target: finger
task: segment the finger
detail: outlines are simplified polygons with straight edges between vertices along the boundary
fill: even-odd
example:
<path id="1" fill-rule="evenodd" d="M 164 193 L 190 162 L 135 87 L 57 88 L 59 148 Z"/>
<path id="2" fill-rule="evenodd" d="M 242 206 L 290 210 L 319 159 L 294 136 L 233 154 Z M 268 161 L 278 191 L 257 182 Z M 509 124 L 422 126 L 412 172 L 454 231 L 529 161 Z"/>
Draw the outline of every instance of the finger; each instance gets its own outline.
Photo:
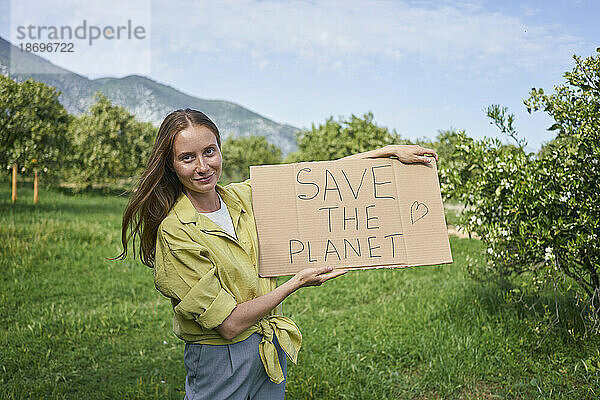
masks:
<path id="1" fill-rule="evenodd" d="M 346 270 L 336 270 L 334 271 L 329 273 L 321 276 L 322 282 L 332 279 L 345 274 L 349 271 Z"/>
<path id="2" fill-rule="evenodd" d="M 435 151 L 435 150 L 429 148 L 425 148 L 421 147 L 417 152 L 416 154 L 421 155 L 429 155 L 433 156 L 438 162 L 438 155 Z"/>
<path id="3" fill-rule="evenodd" d="M 435 152 L 433 149 L 429 148 L 420 147 L 416 150 L 418 152 L 416 153 L 420 155 L 427 154 L 434 154 Z"/>
<path id="4" fill-rule="evenodd" d="M 432 159 L 431 157 L 423 156 L 414 156 L 413 161 L 415 163 L 422 163 L 426 164 L 431 163 Z"/>
<path id="5" fill-rule="evenodd" d="M 334 278 L 345 274 L 349 271 L 347 270 L 338 270 L 333 277 Z"/>
<path id="6" fill-rule="evenodd" d="M 344 274 L 348 272 L 348 270 L 340 269 L 339 270 L 335 270 L 325 275 L 326 276 L 330 279 Z"/>
<path id="7" fill-rule="evenodd" d="M 319 276 L 320 275 L 325 274 L 332 271 L 333 269 L 333 267 L 329 266 L 324 267 L 316 268 L 315 275 Z"/>

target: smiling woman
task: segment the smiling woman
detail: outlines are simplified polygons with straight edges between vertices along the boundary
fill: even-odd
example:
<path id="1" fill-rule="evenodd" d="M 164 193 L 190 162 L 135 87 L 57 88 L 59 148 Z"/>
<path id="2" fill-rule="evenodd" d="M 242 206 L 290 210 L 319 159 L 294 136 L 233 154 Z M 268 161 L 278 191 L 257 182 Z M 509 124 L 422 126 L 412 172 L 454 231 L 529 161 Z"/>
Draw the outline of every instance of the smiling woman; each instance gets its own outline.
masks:
<path id="1" fill-rule="evenodd" d="M 292 320 L 282 315 L 280 303 L 299 288 L 319 285 L 346 272 L 328 267 L 303 269 L 278 288 L 276 278 L 259 278 L 258 273 L 258 240 L 252 205 L 250 181 L 221 186 L 217 183 L 222 171 L 221 145 L 218 128 L 204 113 L 190 109 L 172 111 L 161 124 L 149 162 L 124 213 L 122 227 L 123 252 L 116 258 L 126 258 L 128 241 L 140 237 L 140 257 L 145 265 L 154 268 L 155 287 L 173 304 L 173 328 L 176 335 L 185 342 L 184 362 L 187 374 L 185 383 L 186 399 L 283 399 L 285 393 L 286 357 L 296 362 L 302 339 L 299 329 Z M 386 146 L 386 148 L 352 156 L 358 158 L 397 156 L 403 162 L 428 162 L 423 154 L 436 152 L 416 146 Z"/>
<path id="2" fill-rule="evenodd" d="M 205 125 L 197 126 L 192 125 L 178 133 L 175 137 L 173 145 L 174 157 L 173 170 L 184 188 L 183 190 L 194 206 L 200 212 L 213 212 L 218 210 L 220 205 L 215 188 L 222 171 L 222 159 L 215 133 Z"/>

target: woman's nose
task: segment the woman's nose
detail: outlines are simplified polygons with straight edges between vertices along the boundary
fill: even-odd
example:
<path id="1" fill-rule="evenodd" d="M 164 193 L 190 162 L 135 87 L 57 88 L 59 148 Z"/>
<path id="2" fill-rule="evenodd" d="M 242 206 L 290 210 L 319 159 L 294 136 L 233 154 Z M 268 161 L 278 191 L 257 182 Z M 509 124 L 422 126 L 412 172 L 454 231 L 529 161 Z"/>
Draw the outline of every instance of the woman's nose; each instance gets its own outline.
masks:
<path id="1" fill-rule="evenodd" d="M 196 170 L 200 173 L 206 172 L 208 169 L 208 164 L 201 158 L 199 158 L 197 163 L 196 164 Z"/>

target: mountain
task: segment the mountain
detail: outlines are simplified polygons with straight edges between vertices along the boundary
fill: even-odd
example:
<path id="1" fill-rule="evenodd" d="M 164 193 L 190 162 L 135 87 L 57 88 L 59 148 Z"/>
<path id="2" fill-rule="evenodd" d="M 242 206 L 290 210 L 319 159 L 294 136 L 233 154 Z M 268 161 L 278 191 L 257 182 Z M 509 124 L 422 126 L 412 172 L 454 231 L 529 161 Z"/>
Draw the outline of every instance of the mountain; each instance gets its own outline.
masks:
<path id="1" fill-rule="evenodd" d="M 68 112 L 74 114 L 81 114 L 94 102 L 93 97 L 97 91 L 102 92 L 114 104 L 122 106 L 129 110 L 138 120 L 150 122 L 157 126 L 170 111 L 185 107 L 201 110 L 213 119 L 221 131 L 223 138 L 234 136 L 264 135 L 269 142 L 281 148 L 284 155 L 296 150 L 295 134 L 299 129 L 291 125 L 277 123 L 237 104 L 222 100 L 212 100 L 202 99 L 185 94 L 171 87 L 142 76 L 133 75 L 120 78 L 102 78 L 92 80 L 55 65 L 33 53 L 22 52 L 0 36 L 0 73 L 8 76 L 11 59 L 11 47 L 12 51 L 14 69 L 25 71 L 39 71 L 39 73 L 27 73 L 11 74 L 11 78 L 20 81 L 30 78 L 55 87 L 62 92 L 59 99 Z"/>

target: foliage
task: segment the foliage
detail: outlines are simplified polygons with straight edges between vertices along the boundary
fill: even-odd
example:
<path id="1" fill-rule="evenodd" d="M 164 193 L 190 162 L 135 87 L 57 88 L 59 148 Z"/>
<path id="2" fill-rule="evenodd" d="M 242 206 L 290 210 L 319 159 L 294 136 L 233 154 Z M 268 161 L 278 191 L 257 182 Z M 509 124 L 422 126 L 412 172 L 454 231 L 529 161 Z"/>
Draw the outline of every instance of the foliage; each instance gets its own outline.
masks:
<path id="1" fill-rule="evenodd" d="M 281 150 L 276 145 L 268 143 L 264 136 L 247 136 L 243 137 L 231 137 L 225 140 L 222 147 L 223 159 L 223 169 L 222 178 L 229 182 L 237 182 L 245 180 L 249 178 L 249 166 L 255 165 L 278 164 L 282 162 L 282 155 Z"/>
<path id="2" fill-rule="evenodd" d="M 580 56 L 574 56 L 575 64 L 573 71 L 565 73 L 566 83 L 555 87 L 555 94 L 546 95 L 542 89 L 533 89 L 529 98 L 525 103 L 529 112 L 542 110 L 552 116 L 555 122 L 548 130 L 557 131 L 559 140 L 548 146 L 548 154 L 540 160 L 539 169 L 542 173 L 541 179 L 546 179 L 548 198 L 545 208 L 549 211 L 547 216 L 553 219 L 556 234 L 548 245 L 550 261 L 565 274 L 575 280 L 584 291 L 597 331 L 600 323 L 600 209 L 600 124 L 600 47 L 595 55 L 582 60 Z"/>
<path id="3" fill-rule="evenodd" d="M 471 143 L 473 140 L 467 136 L 464 130 L 448 129 L 446 130 L 440 130 L 434 141 L 422 140 L 416 140 L 415 143 L 425 147 L 434 149 L 439 156 L 439 160 L 437 165 L 441 191 L 443 196 L 446 201 L 453 200 L 455 190 L 454 183 L 457 182 L 469 181 L 471 170 L 465 169 L 465 161 L 456 148 L 464 143 Z"/>
<path id="4" fill-rule="evenodd" d="M 488 117 L 493 121 L 489 122 L 496 125 L 500 130 L 504 134 L 511 138 L 516 142 L 518 147 L 523 148 L 527 143 L 525 139 L 518 136 L 517 132 L 513 125 L 514 121 L 514 114 L 507 114 L 507 107 L 502 107 L 499 105 L 495 104 L 489 106 L 486 111 Z"/>
<path id="5" fill-rule="evenodd" d="M 66 158 L 68 167 L 64 172 L 67 180 L 86 186 L 96 183 L 111 183 L 121 179 L 128 179 L 139 175 L 143 169 L 152 149 L 156 129 L 149 123 L 138 122 L 125 108 L 112 105 L 104 95 L 96 93 L 96 103 L 91 106 L 88 112 L 73 119 L 69 127 L 69 134 L 72 141 L 73 151 Z"/>
<path id="6" fill-rule="evenodd" d="M 59 103 L 58 98 L 60 94 L 56 89 L 30 79 L 20 83 L 14 81 L 4 75 L 0 75 L 0 164 L 3 169 L 10 168 L 16 162 L 21 173 L 32 174 L 34 170 L 46 173 L 47 177 L 56 178 L 58 166 L 62 160 L 62 156 L 68 152 L 68 141 L 66 135 L 67 127 L 70 118 L 63 106 Z"/>
<path id="7" fill-rule="evenodd" d="M 440 130 L 434 141 L 423 141 L 417 140 L 416 143 L 424 147 L 429 147 L 434 149 L 438 153 L 439 159 L 439 164 L 438 166 L 446 164 L 450 165 L 457 161 L 457 158 L 455 149 L 456 145 L 460 142 L 462 137 L 466 137 L 465 130 L 447 129 L 445 130 Z"/>
<path id="8" fill-rule="evenodd" d="M 554 94 L 548 95 L 541 89 L 533 89 L 525 104 L 530 112 L 542 110 L 551 115 L 556 122 L 548 130 L 558 131 L 558 139 L 548 144 L 538 158 L 525 152 L 521 147 L 503 146 L 498 140 L 486 139 L 479 141 L 465 140 L 457 147 L 459 159 L 463 160 L 449 177 L 455 193 L 467 207 L 463 222 L 468 230 L 479 235 L 487 247 L 487 265 L 473 269 L 474 274 L 486 278 L 492 276 L 508 278 L 519 276 L 526 278 L 519 290 L 527 289 L 538 290 L 548 286 L 573 296 L 584 305 L 584 317 L 596 332 L 600 327 L 600 204 L 600 112 L 600 53 L 585 60 L 575 57 L 576 65 L 573 71 L 565 74 L 566 83 L 556 86 Z M 509 133 L 512 127 L 507 125 L 507 120 L 502 113 L 491 116 L 502 130 Z"/>
<path id="9" fill-rule="evenodd" d="M 357 153 L 375 149 L 390 144 L 400 144 L 405 142 L 395 132 L 390 132 L 387 128 L 377 126 L 373 121 L 373 114 L 370 112 L 360 117 L 353 115 L 347 120 L 340 118 L 337 122 L 331 117 L 317 127 L 313 124 L 311 130 L 305 130 L 298 132 L 297 137 L 298 151 L 290 154 L 284 161 L 288 162 L 311 161 L 333 160 Z"/>

